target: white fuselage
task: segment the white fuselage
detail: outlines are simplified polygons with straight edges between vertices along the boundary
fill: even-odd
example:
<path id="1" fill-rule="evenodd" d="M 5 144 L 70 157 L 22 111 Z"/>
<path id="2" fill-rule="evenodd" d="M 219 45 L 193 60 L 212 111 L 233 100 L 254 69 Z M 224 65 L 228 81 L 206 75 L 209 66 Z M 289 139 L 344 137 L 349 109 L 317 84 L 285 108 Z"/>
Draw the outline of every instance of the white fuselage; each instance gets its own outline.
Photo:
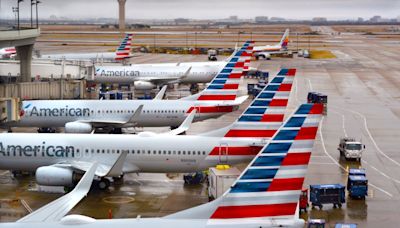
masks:
<path id="1" fill-rule="evenodd" d="M 99 53 L 72 53 L 56 54 L 52 54 L 42 55 L 39 57 L 35 57 L 35 59 L 55 60 L 63 60 L 61 59 L 70 60 L 113 60 L 117 57 L 116 56 L 115 52 L 103 52 Z"/>
<path id="2" fill-rule="evenodd" d="M 0 58 L 9 58 L 16 55 L 16 49 L 13 47 L 8 47 L 4 48 L 1 48 L 0 51 Z"/>
<path id="3" fill-rule="evenodd" d="M 221 162 L 232 164 L 250 161 L 261 149 L 258 139 L 250 138 L 230 138 L 206 136 L 182 135 L 165 135 L 161 134 L 139 135 L 80 134 L 61 134 L 9 133 L 1 133 L 0 138 L 0 169 L 35 171 L 38 167 L 51 165 L 59 163 L 88 162 L 92 163 L 96 161 L 100 164 L 111 165 L 123 150 L 128 152 L 123 168 L 123 173 L 136 172 L 190 172 L 204 170 Z M 256 143 L 253 153 L 229 155 L 229 148 L 240 147 L 251 147 Z"/>
<path id="4" fill-rule="evenodd" d="M 282 49 L 281 45 L 267 45 L 263 46 L 256 46 L 253 48 L 253 52 L 276 52 L 281 50 Z"/>
<path id="5" fill-rule="evenodd" d="M 16 127 L 64 127 L 66 123 L 78 121 L 79 122 L 91 123 L 94 127 L 111 126 L 113 122 L 117 123 L 129 121 L 139 106 L 143 105 L 142 113 L 135 120 L 135 125 L 143 127 L 179 126 L 185 119 L 189 113 L 191 107 L 199 107 L 201 111 L 195 115 L 195 121 L 200 121 L 205 119 L 218 117 L 232 110 L 224 110 L 218 111 L 218 106 L 222 103 L 219 101 L 205 101 L 183 100 L 32 100 L 22 102 L 22 111 L 20 121 L 7 123 L 7 126 Z M 215 112 L 202 112 L 203 107 L 215 107 Z M 124 127 L 120 123 L 115 126 Z"/>
<path id="6" fill-rule="evenodd" d="M 94 81 L 104 83 L 102 82 L 123 83 L 131 83 L 142 80 L 145 81 L 162 81 L 166 82 L 170 81 L 174 81 L 182 83 L 209 83 L 215 76 L 226 64 L 226 62 L 188 62 L 186 63 L 172 63 L 150 64 L 134 64 L 130 66 L 102 66 L 96 67 L 94 78 Z"/>
<path id="7" fill-rule="evenodd" d="M 157 228 L 161 227 L 166 228 L 186 227 L 195 228 L 251 228 L 260 227 L 265 228 L 280 227 L 303 228 L 305 223 L 303 219 L 286 219 L 282 218 L 270 219 L 259 219 L 255 218 L 243 219 L 181 219 L 155 218 L 146 218 L 124 219 L 106 219 L 96 220 L 83 216 L 72 215 L 64 217 L 60 222 L 32 223 L 0 223 L 0 227 L 5 228 L 12 228 L 33 227 L 39 225 L 43 228 L 60 228 L 73 227 L 75 226 L 81 228 L 109 228 L 113 227 L 124 228 Z"/>

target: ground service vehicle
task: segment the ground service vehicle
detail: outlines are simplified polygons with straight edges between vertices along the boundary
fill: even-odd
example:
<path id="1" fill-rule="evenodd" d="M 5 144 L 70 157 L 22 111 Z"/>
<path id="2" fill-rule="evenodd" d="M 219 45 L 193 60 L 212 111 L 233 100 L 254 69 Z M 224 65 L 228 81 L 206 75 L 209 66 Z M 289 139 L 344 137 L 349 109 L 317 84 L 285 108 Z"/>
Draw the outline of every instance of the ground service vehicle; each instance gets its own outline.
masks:
<path id="1" fill-rule="evenodd" d="M 322 103 L 324 108 L 323 110 L 323 114 L 326 115 L 327 113 L 327 95 L 317 92 L 309 92 L 307 96 L 307 102 L 310 103 Z"/>
<path id="2" fill-rule="evenodd" d="M 208 60 L 211 61 L 217 61 L 217 56 L 216 58 L 217 54 L 217 51 L 213 49 L 209 49 L 211 50 L 208 50 Z"/>
<path id="3" fill-rule="evenodd" d="M 308 200 L 308 189 L 302 189 L 302 191 L 300 195 L 299 202 L 299 212 L 301 213 L 302 211 L 306 212 L 309 205 Z"/>
<path id="4" fill-rule="evenodd" d="M 368 181 L 365 174 L 365 169 L 350 169 L 347 184 L 347 189 L 350 197 L 355 198 L 360 198 L 365 199 L 365 198 L 368 194 Z"/>
<path id="5" fill-rule="evenodd" d="M 364 146 L 361 142 L 355 140 L 355 138 L 349 137 L 342 137 L 344 138 L 340 138 L 340 142 L 338 148 L 338 149 L 340 152 L 341 156 L 344 156 L 346 160 L 351 159 L 355 159 L 358 161 L 360 161 L 362 156 L 362 154 L 365 148 L 365 144 Z"/>
<path id="6" fill-rule="evenodd" d="M 325 223 L 326 223 L 324 219 L 309 219 L 307 223 L 308 223 L 307 228 L 325 228 Z"/>
<path id="7" fill-rule="evenodd" d="M 209 169 L 209 185 L 208 190 L 209 200 L 212 200 L 217 198 L 221 196 L 225 191 L 231 187 L 234 182 L 239 176 L 241 172 L 235 167 L 233 167 L 226 169 L 221 169 L 213 167 Z"/>
<path id="8" fill-rule="evenodd" d="M 322 185 L 310 185 L 310 200 L 312 204 L 312 209 L 316 206 L 318 206 L 321 210 L 323 206 L 323 204 L 333 204 L 335 209 L 337 205 L 340 209 L 342 205 L 344 202 L 345 204 L 345 186 L 344 186 L 340 184 L 326 184 Z"/>

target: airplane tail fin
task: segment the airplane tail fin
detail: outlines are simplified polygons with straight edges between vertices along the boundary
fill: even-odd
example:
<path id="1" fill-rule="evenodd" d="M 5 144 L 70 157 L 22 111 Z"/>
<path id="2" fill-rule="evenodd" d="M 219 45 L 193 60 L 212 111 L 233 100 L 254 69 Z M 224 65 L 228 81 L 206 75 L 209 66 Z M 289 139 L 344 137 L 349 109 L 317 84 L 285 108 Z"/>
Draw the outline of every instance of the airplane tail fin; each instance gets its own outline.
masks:
<path id="1" fill-rule="evenodd" d="M 238 118 L 234 123 L 225 128 L 212 131 L 201 134 L 201 135 L 218 136 L 232 139 L 247 138 L 251 138 L 268 139 L 272 137 L 282 124 L 284 120 L 284 114 L 285 114 L 296 71 L 296 69 L 281 69 L 277 76 L 274 77 L 263 89 L 246 109 Z"/>
<path id="2" fill-rule="evenodd" d="M 168 218 L 186 218 L 209 219 L 207 223 L 224 223 L 228 219 L 235 219 L 237 223 L 242 219 L 263 219 L 263 221 L 274 219 L 299 221 L 296 211 L 297 206 L 318 128 L 320 122 L 322 118 L 323 105 L 319 104 L 302 104 L 296 111 L 275 134 L 271 141 L 261 149 L 244 171 L 240 175 L 232 186 L 225 192 L 223 196 L 212 202 L 165 217 Z"/>
<path id="3" fill-rule="evenodd" d="M 116 56 L 115 60 L 122 60 L 130 57 L 130 53 L 132 45 L 132 40 L 133 34 L 129 33 L 127 33 L 117 49 L 116 48 L 116 53 L 115 51 Z"/>
<path id="4" fill-rule="evenodd" d="M 289 41 L 289 33 L 290 33 L 289 29 L 286 29 L 283 35 L 279 44 L 283 49 L 287 49 L 287 48 Z"/>
<path id="5" fill-rule="evenodd" d="M 253 47 L 253 41 L 247 41 L 229 60 L 224 67 L 214 78 L 210 83 L 204 90 L 197 94 L 181 99 L 188 100 L 211 101 L 230 101 L 235 100 L 238 94 L 239 90 L 240 79 L 243 75 L 245 61 L 250 60 Z"/>

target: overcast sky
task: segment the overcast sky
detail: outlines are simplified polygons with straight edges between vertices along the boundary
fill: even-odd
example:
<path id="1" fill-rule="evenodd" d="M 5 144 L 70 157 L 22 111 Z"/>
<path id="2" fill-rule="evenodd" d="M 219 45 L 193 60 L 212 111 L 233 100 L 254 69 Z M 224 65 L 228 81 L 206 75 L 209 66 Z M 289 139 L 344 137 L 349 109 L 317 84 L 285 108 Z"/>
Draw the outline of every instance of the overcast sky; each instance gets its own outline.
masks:
<path id="1" fill-rule="evenodd" d="M 212 19 L 225 18 L 231 15 L 236 15 L 240 18 L 253 18 L 256 16 L 272 16 L 299 19 L 308 19 L 314 17 L 326 17 L 329 19 L 336 19 L 355 18 L 360 17 L 369 18 L 375 15 L 380 15 L 386 18 L 392 18 L 400 16 L 400 0 L 127 0 L 126 7 L 126 17 L 134 19 L 171 19 L 179 17 L 201 19 Z M 39 0 L 43 3 L 39 5 L 39 17 L 43 17 L 47 18 L 51 15 L 80 19 L 83 18 L 96 18 L 100 17 L 117 18 L 118 12 L 118 7 L 117 0 Z M 16 5 L 17 0 L 0 0 L 0 18 L 12 18 L 13 16 L 11 7 Z M 21 17 L 28 17 L 30 14 L 30 0 L 25 0 L 21 3 Z"/>

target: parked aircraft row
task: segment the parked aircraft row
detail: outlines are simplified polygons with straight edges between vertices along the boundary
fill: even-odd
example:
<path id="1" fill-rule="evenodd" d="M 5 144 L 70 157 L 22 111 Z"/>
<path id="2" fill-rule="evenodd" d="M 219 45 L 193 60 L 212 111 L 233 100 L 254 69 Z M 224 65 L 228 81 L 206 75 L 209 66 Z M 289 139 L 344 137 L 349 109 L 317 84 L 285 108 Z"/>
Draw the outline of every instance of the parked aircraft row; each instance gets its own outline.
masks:
<path id="1" fill-rule="evenodd" d="M 179 126 L 193 109 L 197 110 L 195 121 L 218 117 L 224 114 L 234 111 L 248 96 L 237 97 L 239 90 L 239 85 L 244 69 L 246 62 L 250 61 L 253 46 L 253 42 L 246 42 L 240 50 L 236 51 L 232 57 L 225 64 L 224 68 L 217 74 L 209 85 L 200 93 L 177 100 L 163 100 L 159 99 L 149 100 L 37 100 L 29 100 L 23 101 L 22 106 L 21 119 L 17 122 L 10 122 L 2 127 L 65 127 L 65 131 L 71 133 L 89 133 L 96 128 L 117 128 L 137 126 L 142 127 L 153 127 L 170 126 L 175 127 Z"/>
<path id="2" fill-rule="evenodd" d="M 271 141 L 258 150 L 250 163 L 230 188 L 219 198 L 211 202 L 160 218 L 142 218 L 138 217 L 133 219 L 114 219 L 98 220 L 82 215 L 66 215 L 87 193 L 97 169 L 97 162 L 89 165 L 87 171 L 76 188 L 70 193 L 28 215 L 14 223 L 2 223 L 0 227 L 30 227 L 34 226 L 47 227 L 63 227 L 67 226 L 91 227 L 175 227 L 179 226 L 202 227 L 304 227 L 305 221 L 298 216 L 298 201 L 311 155 L 323 108 L 322 104 L 302 104 L 274 135 Z M 124 156 L 121 152 L 120 158 Z"/>
<path id="3" fill-rule="evenodd" d="M 220 163 L 233 164 L 250 161 L 282 125 L 295 73 L 294 69 L 284 69 L 269 83 L 251 104 L 234 123 L 226 127 L 197 135 L 189 135 L 153 134 L 149 133 L 134 135 L 75 134 L 46 134 L 24 133 L 5 133 L 0 136 L 0 169 L 36 171 L 37 182 L 42 185 L 52 185 L 73 186 L 76 175 L 87 170 L 95 160 L 100 163 L 96 171 L 96 176 L 100 177 L 99 186 L 103 188 L 108 187 L 109 183 L 108 179 L 103 177 L 119 177 L 125 173 L 140 172 L 191 172 L 208 168 Z M 235 73 L 231 72 L 226 76 L 230 78 L 236 78 Z M 222 87 L 212 91 L 223 91 Z M 216 85 L 211 82 L 210 86 Z"/>

